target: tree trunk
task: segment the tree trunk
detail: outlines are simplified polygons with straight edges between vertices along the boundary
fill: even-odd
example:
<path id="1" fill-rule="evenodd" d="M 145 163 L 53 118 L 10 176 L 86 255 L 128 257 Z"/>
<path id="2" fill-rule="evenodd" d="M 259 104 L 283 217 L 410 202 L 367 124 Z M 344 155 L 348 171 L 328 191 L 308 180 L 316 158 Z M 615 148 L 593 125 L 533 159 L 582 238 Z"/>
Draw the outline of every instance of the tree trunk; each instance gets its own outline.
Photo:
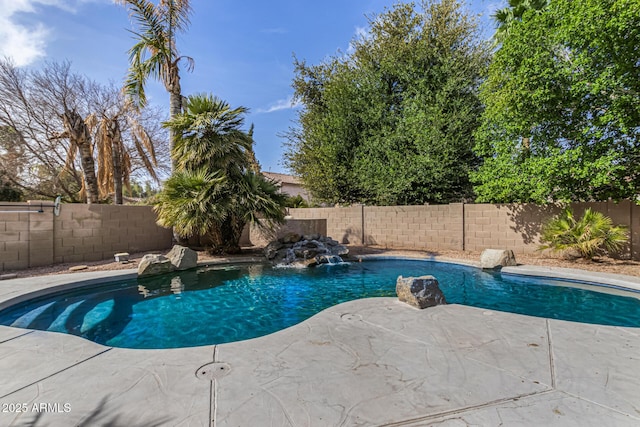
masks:
<path id="1" fill-rule="evenodd" d="M 234 215 L 230 215 L 224 222 L 212 228 L 210 232 L 207 236 L 211 241 L 212 247 L 209 251 L 210 253 L 219 255 L 224 254 L 237 254 L 241 252 L 241 249 L 239 243 L 242 233 L 245 224 L 238 220 Z"/>
<path id="2" fill-rule="evenodd" d="M 113 173 L 114 195 L 114 204 L 119 205 L 123 204 L 123 179 L 122 175 L 123 167 L 123 156 L 122 135 L 120 129 L 119 123 L 115 117 L 114 119 L 110 120 L 109 125 L 110 139 L 112 143 L 112 155 Z"/>
<path id="3" fill-rule="evenodd" d="M 62 116 L 64 125 L 68 134 L 69 139 L 77 146 L 81 159 L 81 164 L 83 171 L 85 183 L 85 188 L 87 196 L 87 203 L 98 203 L 98 183 L 95 172 L 95 165 L 93 157 L 90 132 L 83 119 L 75 110 L 73 111 L 66 110 Z"/>
<path id="4" fill-rule="evenodd" d="M 170 96 L 170 119 L 173 119 L 174 117 L 182 112 L 182 99 L 180 83 L 177 66 L 176 64 L 175 70 L 172 74 L 172 81 L 168 88 Z M 175 135 L 173 130 L 169 127 L 169 146 L 171 158 L 171 171 L 175 171 L 175 161 L 173 157 L 173 149 L 177 135 Z"/>

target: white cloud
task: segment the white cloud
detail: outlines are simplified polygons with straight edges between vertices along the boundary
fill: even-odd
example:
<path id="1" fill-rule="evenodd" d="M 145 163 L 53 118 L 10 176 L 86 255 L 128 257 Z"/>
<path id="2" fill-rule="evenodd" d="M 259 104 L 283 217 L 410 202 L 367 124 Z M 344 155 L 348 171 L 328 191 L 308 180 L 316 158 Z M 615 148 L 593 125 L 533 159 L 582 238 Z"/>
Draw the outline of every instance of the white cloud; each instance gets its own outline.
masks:
<path id="1" fill-rule="evenodd" d="M 36 22 L 32 24 L 26 24 L 19 19 L 19 14 L 37 15 L 40 6 L 50 6 L 74 13 L 76 4 L 86 2 L 87 0 L 66 1 L 62 0 L 0 0 L 0 56 L 6 56 L 11 58 L 17 66 L 27 65 L 46 55 L 46 45 L 51 33 L 50 29 L 41 22 Z"/>
<path id="2" fill-rule="evenodd" d="M 368 39 L 370 36 L 367 30 L 367 28 L 363 27 L 356 26 L 355 28 L 355 32 L 353 37 L 349 44 L 347 51 L 348 54 L 352 54 L 355 50 L 354 42 L 356 41 Z"/>
<path id="3" fill-rule="evenodd" d="M 265 109 L 257 109 L 256 112 L 259 113 L 270 113 L 283 110 L 296 108 L 302 104 L 299 102 L 294 102 L 293 97 L 291 96 L 286 99 L 282 99 L 277 101 L 267 108 Z"/>

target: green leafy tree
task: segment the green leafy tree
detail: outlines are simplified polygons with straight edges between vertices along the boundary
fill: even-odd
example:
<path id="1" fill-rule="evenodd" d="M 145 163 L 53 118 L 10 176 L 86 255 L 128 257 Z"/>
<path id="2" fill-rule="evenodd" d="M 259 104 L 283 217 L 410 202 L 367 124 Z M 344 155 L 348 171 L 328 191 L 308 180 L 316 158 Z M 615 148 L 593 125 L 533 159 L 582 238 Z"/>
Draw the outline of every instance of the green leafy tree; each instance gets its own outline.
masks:
<path id="1" fill-rule="evenodd" d="M 640 192 L 640 73 L 637 48 L 640 44 L 640 0 L 555 0 L 541 13 L 530 11 L 523 15 L 522 24 L 513 26 L 491 64 L 488 78 L 481 88 L 481 97 L 486 106 L 480 128 L 476 134 L 476 152 L 484 158 L 484 163 L 472 177 L 479 202 L 518 202 L 583 201 L 630 198 L 635 200 Z"/>
<path id="2" fill-rule="evenodd" d="M 170 97 L 170 118 L 174 117 L 181 112 L 183 99 L 181 91 L 179 62 L 186 60 L 188 70 L 193 69 L 193 59 L 189 57 L 180 55 L 176 45 L 177 34 L 184 31 L 188 28 L 191 11 L 190 2 L 186 0 L 162 0 L 156 5 L 149 0 L 116 0 L 116 2 L 127 7 L 138 28 L 133 34 L 138 40 L 130 50 L 130 70 L 125 82 L 125 90 L 139 106 L 146 106 L 145 84 L 148 78 L 152 77 L 160 81 L 165 87 Z M 169 134 L 170 150 L 173 145 L 175 137 L 170 127 Z"/>
<path id="3" fill-rule="evenodd" d="M 298 118 L 298 125 L 287 133 L 286 165 L 299 176 L 318 202 L 336 203 L 411 204 L 458 201 L 471 195 L 468 173 L 478 164 L 473 151 L 473 137 L 482 109 L 476 90 L 485 74 L 490 56 L 488 44 L 480 40 L 475 23 L 455 0 L 436 2 L 421 2 L 420 7 L 401 3 L 382 14 L 371 18 L 367 35 L 353 40 L 349 54 L 333 57 L 315 66 L 296 60 L 295 95 L 304 104 Z"/>
<path id="4" fill-rule="evenodd" d="M 172 153 L 176 166 L 175 172 L 165 183 L 163 190 L 158 194 L 155 208 L 158 213 L 158 221 L 161 225 L 173 227 L 175 232 L 184 237 L 202 235 L 208 237 L 214 253 L 236 253 L 240 251 L 239 242 L 244 226 L 250 222 L 267 226 L 272 223 L 283 221 L 285 196 L 279 193 L 276 185 L 251 169 L 251 150 L 253 138 L 242 130 L 243 116 L 247 110 L 242 107 L 233 109 L 225 102 L 208 95 L 196 95 L 186 98 L 185 111 L 167 122 L 166 126 L 172 128 L 177 137 Z"/>
<path id="5" fill-rule="evenodd" d="M 623 226 L 614 226 L 610 218 L 599 212 L 587 208 L 581 218 L 576 219 L 572 210 L 568 207 L 562 214 L 543 225 L 540 241 L 547 244 L 540 245 L 540 249 L 551 249 L 555 251 L 568 252 L 575 251 L 582 257 L 590 260 L 598 254 L 607 253 L 613 253 L 621 250 L 628 242 L 628 232 Z"/>

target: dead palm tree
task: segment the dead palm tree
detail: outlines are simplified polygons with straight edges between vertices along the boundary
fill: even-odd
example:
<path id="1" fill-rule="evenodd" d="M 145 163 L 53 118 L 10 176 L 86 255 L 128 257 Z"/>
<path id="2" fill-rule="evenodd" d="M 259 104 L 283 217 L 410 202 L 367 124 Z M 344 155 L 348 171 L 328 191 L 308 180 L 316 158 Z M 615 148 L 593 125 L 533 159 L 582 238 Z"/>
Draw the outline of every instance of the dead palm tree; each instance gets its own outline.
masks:
<path id="1" fill-rule="evenodd" d="M 188 27 L 191 8 L 188 0 L 162 0 L 156 5 L 149 0 L 116 0 L 116 2 L 127 7 L 137 27 L 137 31 L 132 31 L 138 40 L 130 50 L 130 68 L 125 83 L 125 90 L 138 106 L 146 105 L 145 85 L 148 78 L 152 77 L 162 82 L 170 96 L 170 119 L 182 112 L 182 98 L 179 71 L 179 61 L 185 60 L 190 71 L 193 67 L 193 59 L 189 57 L 180 55 L 176 46 L 176 34 L 183 31 Z M 174 143 L 174 132 L 169 128 L 170 150 Z"/>
<path id="2" fill-rule="evenodd" d="M 67 155 L 67 160 L 63 170 L 72 170 L 75 160 L 76 153 L 80 153 L 80 158 L 83 174 L 83 185 L 80 193 L 86 196 L 87 203 L 97 203 L 99 199 L 99 189 L 98 182 L 95 171 L 95 164 L 93 156 L 93 152 L 92 139 L 90 129 L 90 117 L 86 120 L 75 110 L 65 109 L 62 118 L 65 131 L 55 136 L 51 139 L 68 139 L 70 143 Z"/>
<path id="3" fill-rule="evenodd" d="M 123 137 L 121 121 L 125 123 L 128 128 L 131 141 L 141 160 L 145 169 L 157 183 L 158 179 L 155 170 L 157 163 L 153 141 L 138 120 L 135 113 L 130 104 L 126 104 L 116 113 L 111 115 L 105 114 L 91 124 L 95 134 L 95 142 L 97 149 L 98 173 L 97 177 L 101 199 L 105 199 L 114 193 L 114 204 L 123 204 L 123 186 L 129 187 L 130 178 L 132 169 L 131 155 Z"/>

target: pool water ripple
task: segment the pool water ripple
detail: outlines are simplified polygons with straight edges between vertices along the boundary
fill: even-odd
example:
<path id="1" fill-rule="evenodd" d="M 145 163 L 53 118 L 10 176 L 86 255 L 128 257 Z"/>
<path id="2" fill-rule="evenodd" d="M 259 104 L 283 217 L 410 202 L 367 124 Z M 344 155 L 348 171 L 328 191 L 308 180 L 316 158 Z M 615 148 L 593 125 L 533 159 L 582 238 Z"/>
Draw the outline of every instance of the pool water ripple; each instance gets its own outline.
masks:
<path id="1" fill-rule="evenodd" d="M 15 305 L 0 312 L 0 324 L 4 325 L 74 334 L 108 346 L 131 348 L 170 348 L 217 344 L 259 337 L 294 325 L 333 305 L 360 298 L 394 296 L 397 275 L 416 276 L 430 274 L 437 278 L 448 302 L 473 306 L 480 308 L 589 323 L 634 327 L 640 326 L 640 294 L 616 295 L 571 287 L 569 283 L 551 280 L 505 276 L 459 265 L 426 261 L 386 259 L 300 270 L 276 269 L 260 264 L 204 268 L 160 277 L 134 280 L 44 296 Z"/>

